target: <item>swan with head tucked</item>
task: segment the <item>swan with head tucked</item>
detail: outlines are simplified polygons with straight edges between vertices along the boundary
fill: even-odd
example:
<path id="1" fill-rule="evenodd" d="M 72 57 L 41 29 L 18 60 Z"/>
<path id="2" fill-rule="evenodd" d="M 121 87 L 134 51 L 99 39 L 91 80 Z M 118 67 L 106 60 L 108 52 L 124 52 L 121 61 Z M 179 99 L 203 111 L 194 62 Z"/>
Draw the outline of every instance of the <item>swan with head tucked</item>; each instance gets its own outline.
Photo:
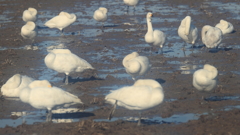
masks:
<path id="1" fill-rule="evenodd" d="M 23 21 L 28 22 L 28 21 L 32 21 L 35 22 L 37 18 L 37 10 L 35 8 L 29 7 L 28 9 L 24 11 L 22 17 Z"/>
<path id="2" fill-rule="evenodd" d="M 138 121 L 138 125 L 142 124 L 141 123 L 141 111 L 149 109 L 158 105 L 163 102 L 164 96 L 163 89 L 161 85 L 156 81 L 151 79 L 139 79 L 131 86 L 126 86 L 122 88 L 115 90 L 111 91 L 111 93 L 107 95 L 106 95 L 105 99 L 107 103 L 113 104 L 114 106 L 110 113 L 109 117 L 109 121 L 110 120 L 115 110 L 116 106 L 120 106 L 130 110 L 139 110 L 140 112 L 140 116 Z"/>
<path id="3" fill-rule="evenodd" d="M 15 74 L 15 75 L 8 79 L 8 80 L 1 88 L 2 95 L 6 96 L 7 97 L 19 97 L 20 91 L 24 88 L 28 86 L 32 81 L 33 81 L 35 80 L 27 76 L 18 74 Z"/>
<path id="4" fill-rule="evenodd" d="M 134 11 L 135 13 L 135 8 L 139 1 L 140 0 L 123 0 L 123 1 L 127 6 L 128 4 L 127 11 L 128 12 L 129 5 L 130 6 L 134 6 Z"/>
<path id="5" fill-rule="evenodd" d="M 102 22 L 102 27 L 104 27 L 104 23 L 107 19 L 107 12 L 108 12 L 107 8 L 101 7 L 98 8 L 100 9 L 97 9 L 94 13 L 93 17 L 96 21 L 101 22 Z"/>
<path id="6" fill-rule="evenodd" d="M 22 25 L 21 31 L 21 35 L 24 39 L 28 39 L 31 40 L 31 47 L 33 47 L 33 45 L 35 38 L 37 35 L 37 31 L 35 23 L 31 21 L 28 21 L 23 27 Z"/>
<path id="7" fill-rule="evenodd" d="M 190 16 L 186 16 L 181 22 L 181 23 L 178 29 L 178 35 L 186 42 L 184 43 L 189 43 L 193 45 L 194 45 L 196 40 L 197 40 L 198 35 L 198 31 L 197 26 L 196 28 L 194 24 L 192 24 L 191 18 Z"/>
<path id="8" fill-rule="evenodd" d="M 200 69 L 194 72 L 193 77 L 193 85 L 197 90 L 202 91 L 210 91 L 214 88 L 216 87 L 217 83 L 217 77 L 218 73 L 217 69 L 213 66 L 208 64 L 205 64 L 203 68 L 204 69 Z"/>
<path id="9" fill-rule="evenodd" d="M 70 73 L 77 72 L 82 72 L 87 69 L 94 69 L 87 61 L 83 59 L 72 53 L 71 52 L 69 49 L 54 49 L 46 56 L 44 60 L 47 67 L 56 71 L 59 73 L 65 73 L 66 76 L 65 83 L 68 84 L 68 76 Z"/>
<path id="10" fill-rule="evenodd" d="M 146 34 L 145 35 L 145 41 L 150 44 L 153 44 L 155 46 L 160 46 L 161 51 L 162 53 L 162 48 L 165 42 L 166 38 L 166 36 L 162 31 L 158 30 L 153 30 L 152 26 L 151 19 L 153 15 L 151 12 L 148 12 L 146 16 L 147 25 L 148 29 Z"/>
<path id="11" fill-rule="evenodd" d="M 21 90 L 20 95 L 20 97 L 21 101 L 29 104 L 33 107 L 37 109 L 47 109 L 48 111 L 47 118 L 46 116 L 46 121 L 51 121 L 52 117 L 52 113 L 51 110 L 56 106 L 61 106 L 77 104 L 83 104 L 81 100 L 76 96 L 57 87 L 52 87 L 50 83 L 46 80 L 43 80 L 42 82 L 38 80 L 39 81 L 34 81 L 27 87 Z"/>
<path id="12" fill-rule="evenodd" d="M 206 46 L 208 48 L 217 48 L 221 42 L 222 40 L 222 32 L 219 28 L 210 26 L 211 25 L 207 25 L 203 26 L 201 34 L 202 36 L 202 41 Z"/>
<path id="13" fill-rule="evenodd" d="M 221 29 L 221 30 L 223 34 L 223 35 L 228 34 L 232 32 L 233 32 L 234 28 L 232 24 L 229 22 L 222 19 L 221 21 L 220 19 L 220 23 L 216 24 L 216 26 L 214 27 L 216 27 L 220 29 Z"/>
<path id="14" fill-rule="evenodd" d="M 125 57 L 122 62 L 123 66 L 124 66 L 127 73 L 132 76 L 132 78 L 135 82 L 136 77 L 138 76 L 145 75 L 147 71 L 151 68 L 151 65 L 148 58 L 144 56 L 138 56 L 140 55 L 136 52 L 132 52 L 134 53 L 129 54 L 126 56 Z"/>
<path id="15" fill-rule="evenodd" d="M 74 14 L 70 14 L 66 12 L 63 12 L 63 11 L 59 13 L 59 15 L 54 17 L 45 23 L 44 25 L 50 28 L 58 28 L 62 33 L 63 35 L 63 29 L 65 28 L 76 21 L 76 15 Z"/>

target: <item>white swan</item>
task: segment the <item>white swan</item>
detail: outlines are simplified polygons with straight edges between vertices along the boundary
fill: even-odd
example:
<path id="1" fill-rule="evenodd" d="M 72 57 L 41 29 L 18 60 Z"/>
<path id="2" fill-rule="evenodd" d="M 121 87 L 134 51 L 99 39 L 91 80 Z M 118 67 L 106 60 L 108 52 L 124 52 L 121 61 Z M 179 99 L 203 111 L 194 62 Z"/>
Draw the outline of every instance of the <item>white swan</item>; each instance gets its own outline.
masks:
<path id="1" fill-rule="evenodd" d="M 65 28 L 71 24 L 76 21 L 76 15 L 74 14 L 70 14 L 66 12 L 63 12 L 63 11 L 59 13 L 59 15 L 54 17 L 45 23 L 44 25 L 50 28 L 58 28 L 62 33 L 63 35 L 63 29 Z"/>
<path id="2" fill-rule="evenodd" d="M 37 37 L 37 31 L 35 23 L 31 21 L 28 21 L 21 29 L 21 36 L 25 39 L 30 39 L 31 41 L 31 45 L 32 47 L 34 42 L 36 35 Z"/>
<path id="3" fill-rule="evenodd" d="M 217 77 L 218 73 L 217 69 L 213 66 L 208 64 L 205 64 L 203 68 L 204 69 L 200 69 L 194 72 L 193 77 L 193 85 L 197 90 L 202 91 L 211 91 L 217 84 Z"/>
<path id="4" fill-rule="evenodd" d="M 132 52 L 134 53 L 129 54 L 123 59 L 122 63 L 125 68 L 127 73 L 133 77 L 131 78 L 135 81 L 136 76 L 140 76 L 146 74 L 146 73 L 151 67 L 151 65 L 148 58 L 144 56 L 138 56 L 140 55 L 136 52 Z"/>
<path id="5" fill-rule="evenodd" d="M 37 18 L 37 10 L 35 8 L 29 7 L 28 9 L 24 11 L 22 17 L 23 21 L 28 22 L 28 21 L 32 21 L 35 22 Z"/>
<path id="6" fill-rule="evenodd" d="M 222 39 L 222 33 L 220 29 L 215 27 L 213 27 L 209 25 L 205 25 L 202 29 L 201 36 L 202 34 L 202 41 L 206 46 L 208 48 L 217 48 L 220 43 L 221 43 Z"/>
<path id="7" fill-rule="evenodd" d="M 145 41 L 150 44 L 153 44 L 155 46 L 160 46 L 160 48 L 161 50 L 164 44 L 166 39 L 166 35 L 161 31 L 159 30 L 155 30 L 153 31 L 151 20 L 151 19 L 153 15 L 151 12 L 148 12 L 146 16 L 147 25 L 148 29 L 147 33 L 145 35 Z"/>
<path id="8" fill-rule="evenodd" d="M 134 10 L 135 12 L 135 8 L 139 1 L 140 0 L 123 0 L 123 2 L 127 5 L 128 5 L 127 11 L 129 7 L 130 6 L 134 6 Z"/>
<path id="9" fill-rule="evenodd" d="M 140 79 L 136 81 L 133 86 L 127 86 L 113 91 L 105 97 L 106 102 L 114 105 L 113 110 L 112 109 L 109 116 L 109 120 L 111 119 L 112 115 L 114 112 L 117 105 L 120 106 L 121 106 L 130 110 L 138 110 L 140 111 L 140 115 L 138 123 L 139 126 L 141 122 L 141 111 L 149 109 L 158 105 L 163 102 L 164 96 L 163 89 L 161 85 L 156 81 L 151 79 Z"/>
<path id="10" fill-rule="evenodd" d="M 44 60 L 47 67 L 56 71 L 60 73 L 65 73 L 66 77 L 65 83 L 68 84 L 68 75 L 73 72 L 82 72 L 87 69 L 94 69 L 87 61 L 83 59 L 72 53 L 71 52 L 69 49 L 54 49 L 46 56 Z"/>
<path id="11" fill-rule="evenodd" d="M 193 45 L 194 45 L 196 40 L 197 40 L 198 35 L 198 31 L 197 27 L 195 27 L 192 23 L 191 18 L 190 16 L 186 16 L 181 22 L 181 23 L 178 29 L 178 35 L 186 42 L 184 43 L 189 43 Z"/>
<path id="12" fill-rule="evenodd" d="M 104 27 L 104 23 L 107 19 L 107 15 L 108 9 L 103 7 L 101 7 L 95 11 L 93 17 L 96 21 L 101 22 L 102 22 L 102 27 Z"/>
<path id="13" fill-rule="evenodd" d="M 68 105 L 78 104 L 77 103 L 83 104 L 80 99 L 76 96 L 65 91 L 57 87 L 52 87 L 48 81 L 44 79 L 40 86 L 39 83 L 42 81 L 36 81 L 38 82 L 33 81 L 29 86 L 21 90 L 20 94 L 20 98 L 22 102 L 28 103 L 33 107 L 37 109 L 47 109 L 48 111 L 47 117 L 46 121 L 51 121 L 52 117 L 52 113 L 51 110 L 56 106 L 63 105 L 61 106 Z M 36 84 L 33 83 L 38 83 Z"/>
<path id="14" fill-rule="evenodd" d="M 24 88 L 28 86 L 34 79 L 31 78 L 27 76 L 18 74 L 16 74 L 9 79 L 8 80 L 1 88 L 2 95 L 3 95 L 7 97 L 19 97 L 20 91 Z"/>
<path id="15" fill-rule="evenodd" d="M 222 30 L 223 35 L 233 32 L 234 28 L 232 24 L 229 22 L 224 20 L 220 20 L 220 23 L 216 24 L 215 28 L 216 27 L 220 29 L 221 29 L 221 32 Z"/>

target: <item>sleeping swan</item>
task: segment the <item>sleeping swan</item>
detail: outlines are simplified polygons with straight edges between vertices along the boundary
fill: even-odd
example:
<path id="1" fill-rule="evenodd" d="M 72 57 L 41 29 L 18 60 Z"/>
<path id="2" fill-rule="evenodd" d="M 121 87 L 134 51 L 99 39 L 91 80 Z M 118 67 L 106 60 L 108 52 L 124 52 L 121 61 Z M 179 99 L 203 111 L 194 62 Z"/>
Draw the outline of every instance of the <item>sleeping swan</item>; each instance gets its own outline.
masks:
<path id="1" fill-rule="evenodd" d="M 220 20 L 220 23 L 216 24 L 216 26 L 214 27 L 220 28 L 218 29 L 222 29 L 221 30 L 223 34 L 223 35 L 228 34 L 232 32 L 233 32 L 234 28 L 232 24 L 229 22 L 224 20 Z"/>
<path id="2" fill-rule="evenodd" d="M 28 21 L 32 21 L 35 22 L 37 18 L 37 10 L 35 8 L 29 7 L 28 9 L 24 11 L 22 17 L 23 21 L 28 22 Z"/>
<path id="3" fill-rule="evenodd" d="M 222 32 L 219 28 L 210 26 L 211 25 L 205 25 L 202 29 L 201 36 L 202 34 L 202 41 L 206 46 L 208 48 L 217 48 L 221 42 L 222 40 Z"/>

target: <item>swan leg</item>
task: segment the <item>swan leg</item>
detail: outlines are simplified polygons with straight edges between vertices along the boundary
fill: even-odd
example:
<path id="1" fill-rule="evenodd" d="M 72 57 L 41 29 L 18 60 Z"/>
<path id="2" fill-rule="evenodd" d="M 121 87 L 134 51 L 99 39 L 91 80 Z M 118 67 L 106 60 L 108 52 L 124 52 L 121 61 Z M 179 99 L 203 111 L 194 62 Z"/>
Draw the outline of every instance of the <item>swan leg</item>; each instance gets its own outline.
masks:
<path id="1" fill-rule="evenodd" d="M 158 51 L 158 55 L 159 54 L 163 54 L 163 50 L 161 46 Z M 162 53 L 160 53 L 160 52 L 161 52 Z"/>
<path id="2" fill-rule="evenodd" d="M 67 86 L 69 81 L 68 80 L 69 77 L 66 73 L 65 76 L 66 74 L 65 79 L 65 83 Z"/>
<path id="3" fill-rule="evenodd" d="M 141 124 L 141 112 L 139 112 L 139 118 L 137 126 L 140 126 Z"/>
<path id="4" fill-rule="evenodd" d="M 46 117 L 46 122 L 51 122 L 52 120 L 52 111 L 50 110 L 48 110 Z"/>
<path id="5" fill-rule="evenodd" d="M 64 36 L 63 32 L 64 32 L 63 28 L 61 31 L 61 36 Z"/>
<path id="6" fill-rule="evenodd" d="M 110 112 L 108 119 L 111 120 L 112 116 L 115 111 L 117 104 L 117 100 L 116 100 L 114 105 L 113 106 L 112 110 Z"/>

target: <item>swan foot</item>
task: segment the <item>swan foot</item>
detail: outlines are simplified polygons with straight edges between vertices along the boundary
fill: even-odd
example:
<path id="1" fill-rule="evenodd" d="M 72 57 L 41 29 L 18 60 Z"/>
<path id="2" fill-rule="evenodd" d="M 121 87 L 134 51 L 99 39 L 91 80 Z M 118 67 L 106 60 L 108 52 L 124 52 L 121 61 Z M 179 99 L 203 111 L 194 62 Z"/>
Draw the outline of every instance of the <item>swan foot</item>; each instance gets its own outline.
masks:
<path id="1" fill-rule="evenodd" d="M 114 105 L 113 106 L 112 110 L 111 110 L 109 115 L 108 120 L 111 120 L 112 116 L 115 111 L 117 104 L 117 100 L 116 100 Z"/>

